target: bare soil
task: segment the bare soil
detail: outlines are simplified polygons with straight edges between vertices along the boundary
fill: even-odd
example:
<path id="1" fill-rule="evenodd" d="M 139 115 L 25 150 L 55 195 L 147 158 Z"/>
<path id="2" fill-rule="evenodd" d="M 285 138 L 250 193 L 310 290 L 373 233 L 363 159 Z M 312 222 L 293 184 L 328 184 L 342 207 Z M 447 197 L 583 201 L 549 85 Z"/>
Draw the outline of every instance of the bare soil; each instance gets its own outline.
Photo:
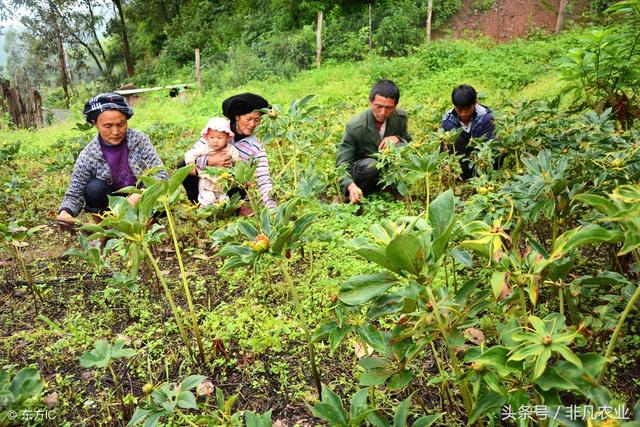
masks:
<path id="1" fill-rule="evenodd" d="M 483 12 L 474 12 L 474 4 L 478 4 L 478 0 L 463 0 L 462 10 L 453 18 L 452 22 L 454 37 L 466 37 L 476 35 L 485 35 L 497 41 L 505 41 L 525 36 L 534 31 L 544 30 L 552 33 L 555 29 L 559 1 L 555 0 L 497 0 L 490 10 Z M 577 20 L 589 4 L 584 0 L 579 0 L 574 3 L 568 12 L 565 24 L 570 20 Z"/>

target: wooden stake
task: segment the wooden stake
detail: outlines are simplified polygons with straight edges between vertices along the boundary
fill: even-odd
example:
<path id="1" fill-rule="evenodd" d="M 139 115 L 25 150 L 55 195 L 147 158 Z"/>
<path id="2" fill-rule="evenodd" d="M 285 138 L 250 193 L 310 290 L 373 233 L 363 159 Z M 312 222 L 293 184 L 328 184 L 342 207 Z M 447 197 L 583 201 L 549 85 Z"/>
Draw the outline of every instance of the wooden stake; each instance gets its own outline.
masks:
<path id="1" fill-rule="evenodd" d="M 323 12 L 319 10 L 317 20 L 317 35 L 316 42 L 317 46 L 316 57 L 316 66 L 318 70 L 321 64 L 322 48 L 322 32 L 323 16 Z"/>
<path id="2" fill-rule="evenodd" d="M 428 13 L 426 25 L 426 43 L 429 44 L 431 40 L 431 30 L 432 18 L 433 0 L 429 0 L 428 3 Z"/>
<path id="3" fill-rule="evenodd" d="M 195 76 L 198 87 L 201 87 L 201 83 L 200 64 L 200 52 L 199 48 L 195 48 Z"/>
<path id="4" fill-rule="evenodd" d="M 372 5 L 370 0 L 368 3 L 368 18 L 369 30 L 368 39 L 369 51 L 373 50 L 372 49 Z"/>

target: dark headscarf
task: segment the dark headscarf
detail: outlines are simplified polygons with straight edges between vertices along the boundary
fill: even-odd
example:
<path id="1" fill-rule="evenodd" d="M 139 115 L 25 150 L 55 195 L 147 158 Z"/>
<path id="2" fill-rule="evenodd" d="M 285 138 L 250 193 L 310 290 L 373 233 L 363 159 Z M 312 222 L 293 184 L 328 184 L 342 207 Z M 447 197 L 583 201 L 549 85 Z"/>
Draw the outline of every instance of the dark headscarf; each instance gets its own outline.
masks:
<path id="1" fill-rule="evenodd" d="M 230 97 L 224 100 L 222 104 L 222 110 L 224 115 L 233 123 L 236 121 L 235 116 L 247 114 L 257 110 L 270 107 L 268 101 L 264 98 L 258 95 L 251 93 L 242 93 Z"/>
<path id="2" fill-rule="evenodd" d="M 128 120 L 133 115 L 133 111 L 123 96 L 113 93 L 101 93 L 90 99 L 84 106 L 83 113 L 87 122 L 93 124 L 101 113 L 107 110 L 116 110 L 122 112 Z"/>

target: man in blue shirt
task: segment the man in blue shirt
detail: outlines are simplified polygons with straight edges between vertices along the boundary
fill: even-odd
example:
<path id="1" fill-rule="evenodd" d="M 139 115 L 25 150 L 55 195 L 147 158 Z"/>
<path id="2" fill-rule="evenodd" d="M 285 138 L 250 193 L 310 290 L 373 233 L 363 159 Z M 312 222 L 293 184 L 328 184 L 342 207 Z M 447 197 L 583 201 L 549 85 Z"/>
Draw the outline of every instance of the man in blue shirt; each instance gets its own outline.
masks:
<path id="1" fill-rule="evenodd" d="M 471 138 L 478 138 L 485 137 L 487 141 L 493 139 L 495 129 L 494 118 L 491 110 L 487 107 L 477 102 L 477 94 L 474 88 L 466 84 L 462 84 L 455 88 L 452 93 L 452 102 L 454 107 L 443 115 L 441 126 L 445 131 L 450 131 L 456 129 L 463 129 L 454 144 L 447 147 L 440 147 L 443 152 L 446 148 L 451 153 L 462 154 L 463 156 L 460 162 L 462 173 L 460 177 L 463 181 L 469 179 L 475 175 L 475 168 L 470 165 L 470 155 L 473 151 L 474 147 L 469 144 Z"/>

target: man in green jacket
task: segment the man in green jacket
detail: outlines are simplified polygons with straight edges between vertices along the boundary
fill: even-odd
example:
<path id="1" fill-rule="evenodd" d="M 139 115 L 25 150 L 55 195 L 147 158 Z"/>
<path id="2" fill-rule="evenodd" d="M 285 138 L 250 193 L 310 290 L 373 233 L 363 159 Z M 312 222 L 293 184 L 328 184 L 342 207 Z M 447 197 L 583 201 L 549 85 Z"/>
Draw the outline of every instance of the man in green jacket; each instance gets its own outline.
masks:
<path id="1" fill-rule="evenodd" d="M 389 80 L 380 80 L 373 87 L 369 96 L 370 108 L 352 118 L 346 125 L 346 129 L 337 153 L 336 166 L 347 165 L 347 174 L 340 179 L 340 185 L 344 198 L 353 203 L 359 203 L 363 196 L 379 190 L 378 184 L 380 172 L 374 165 L 375 160 L 372 155 L 382 150 L 389 144 L 405 144 L 413 140 L 407 130 L 407 116 L 404 111 L 396 108 L 400 97 L 400 92 L 395 83 Z"/>

